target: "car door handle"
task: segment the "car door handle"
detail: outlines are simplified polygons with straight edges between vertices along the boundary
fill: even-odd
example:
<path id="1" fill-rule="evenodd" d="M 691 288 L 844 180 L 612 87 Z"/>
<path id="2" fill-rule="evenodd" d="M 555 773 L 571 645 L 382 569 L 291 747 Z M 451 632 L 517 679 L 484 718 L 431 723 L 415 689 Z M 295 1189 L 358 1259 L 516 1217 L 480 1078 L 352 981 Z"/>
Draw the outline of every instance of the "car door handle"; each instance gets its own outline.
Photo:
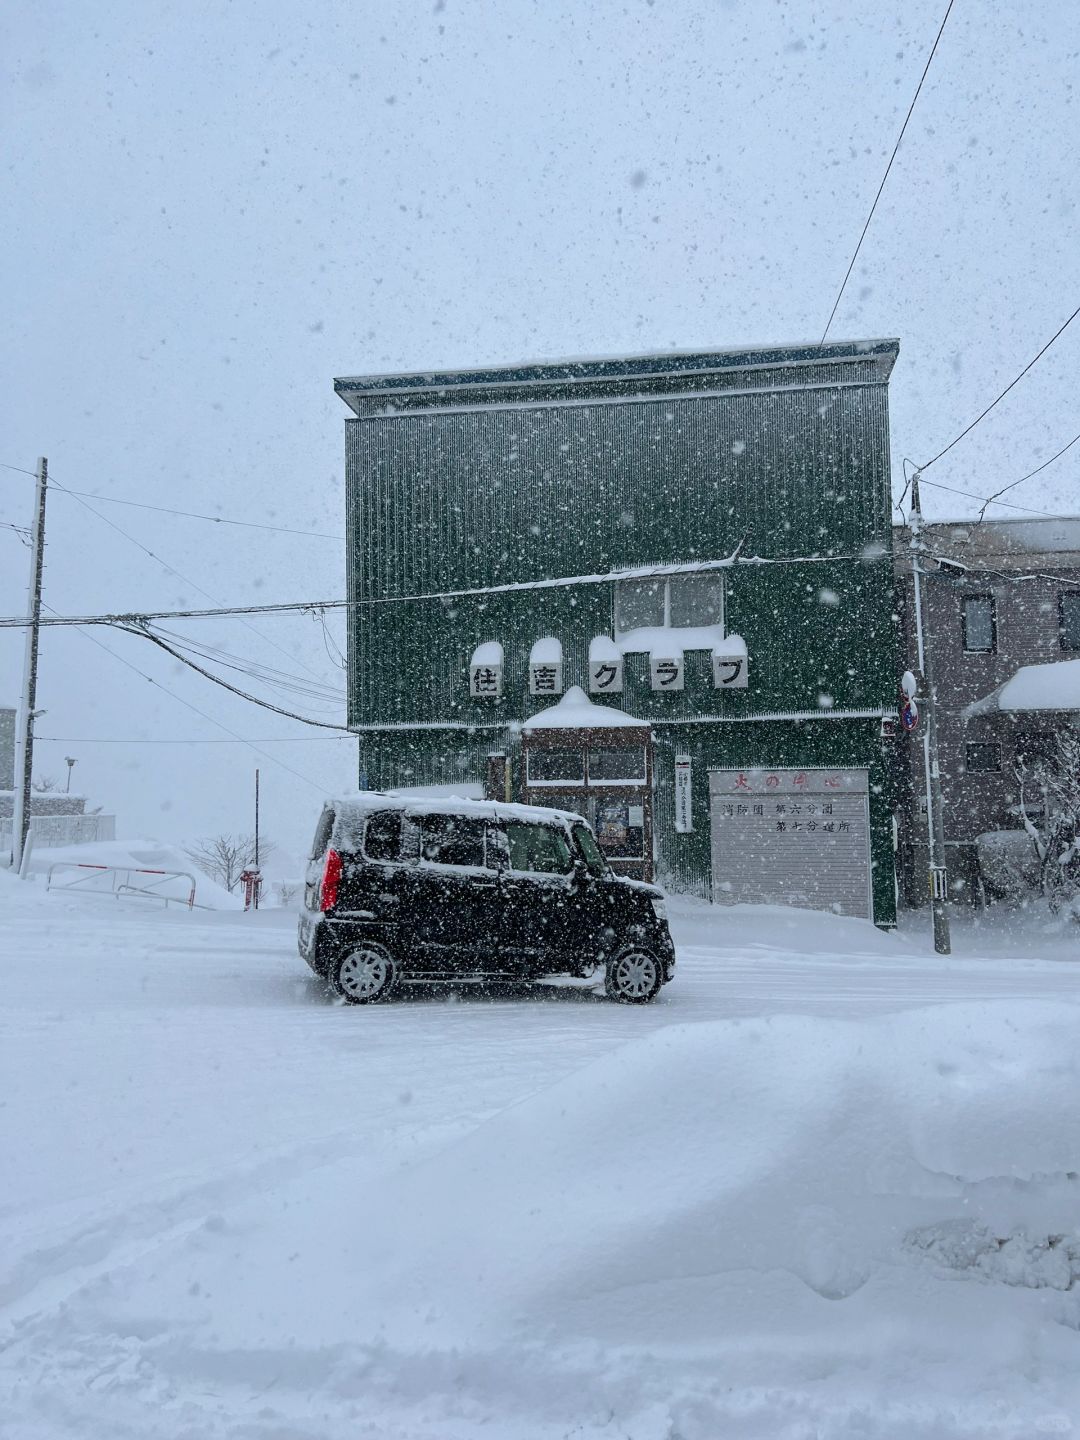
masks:
<path id="1" fill-rule="evenodd" d="M 395 905 L 400 903 L 400 896 L 392 893 L 383 893 L 378 896 L 380 902 L 389 905 Z"/>

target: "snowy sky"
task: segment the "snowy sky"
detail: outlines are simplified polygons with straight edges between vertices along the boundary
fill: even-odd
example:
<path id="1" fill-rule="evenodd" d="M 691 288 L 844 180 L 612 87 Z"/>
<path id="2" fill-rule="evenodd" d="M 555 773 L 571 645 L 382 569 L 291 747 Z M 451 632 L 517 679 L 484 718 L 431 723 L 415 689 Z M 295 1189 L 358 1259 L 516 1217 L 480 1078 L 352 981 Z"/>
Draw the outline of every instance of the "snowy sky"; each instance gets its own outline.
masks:
<path id="1" fill-rule="evenodd" d="M 0 462 L 31 469 L 43 452 L 57 481 L 73 490 L 341 535 L 344 408 L 331 393 L 333 376 L 571 356 L 818 340 L 943 13 L 945 0 L 426 0 L 328 0 L 310 13 L 288 3 L 179 4 L 123 0 L 92 7 L 46 0 L 9 9 L 2 28 L 2 352 Z M 926 460 L 976 416 L 1080 303 L 1079 6 L 1071 0 L 958 0 L 830 336 L 901 338 L 892 394 L 893 459 Z M 40 690 L 38 772 L 63 777 L 65 754 L 77 757 L 76 786 L 119 816 L 120 833 L 180 838 L 247 827 L 253 766 L 262 767 L 266 830 L 295 852 L 306 843 L 320 794 L 354 782 L 354 742 L 322 738 L 226 695 L 132 637 L 94 633 L 169 695 L 77 632 L 45 632 Z M 342 594 L 344 553 L 340 542 L 233 528 L 113 504 L 97 507 L 157 560 L 65 495 L 51 498 L 45 600 L 59 612 L 326 598 Z M 1021 476 L 1076 433 L 1080 319 L 1005 402 L 926 477 L 983 494 Z M 342 689 L 332 643 L 310 618 L 189 623 L 189 634 L 265 665 Z M 1007 498 L 1037 509 L 1079 511 L 1080 446 Z M 0 612 L 23 610 L 27 553 L 11 530 L 0 529 Z M 1 470 L 0 522 L 30 523 L 32 479 Z M 18 692 L 22 640 L 0 634 L 0 702 Z M 963 498 L 927 489 L 927 510 L 944 517 L 971 509 Z M 333 720 L 339 707 L 292 695 L 282 703 Z M 213 721 L 260 745 L 263 757 L 232 741 Z"/>

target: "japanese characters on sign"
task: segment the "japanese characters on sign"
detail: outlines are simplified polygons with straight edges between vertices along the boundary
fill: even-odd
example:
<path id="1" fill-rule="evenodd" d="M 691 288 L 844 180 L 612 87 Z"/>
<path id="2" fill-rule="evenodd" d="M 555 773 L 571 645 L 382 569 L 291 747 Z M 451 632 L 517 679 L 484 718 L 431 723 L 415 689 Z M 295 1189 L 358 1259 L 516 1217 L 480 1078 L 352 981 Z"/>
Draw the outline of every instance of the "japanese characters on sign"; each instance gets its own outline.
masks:
<path id="1" fill-rule="evenodd" d="M 689 833 L 693 832 L 692 805 L 692 761 L 689 755 L 676 755 L 675 760 L 675 799 L 674 816 L 676 833 Z"/>
<path id="2" fill-rule="evenodd" d="M 470 667 L 470 694 L 473 699 L 497 699 L 502 696 L 503 668 L 501 664 L 479 664 L 474 662 Z"/>
<path id="3" fill-rule="evenodd" d="M 589 660 L 589 690 L 591 694 L 622 693 L 623 687 L 623 662 L 621 657 L 604 660 Z"/>
<path id="4" fill-rule="evenodd" d="M 676 692 L 684 690 L 685 664 L 683 653 L 678 653 L 668 657 L 663 657 L 656 654 L 650 654 L 650 677 L 652 690 Z"/>
<path id="5" fill-rule="evenodd" d="M 726 795 L 763 795 L 769 797 L 811 795 L 828 798 L 837 793 L 866 793 L 868 789 L 866 770 L 846 770 L 779 768 L 746 768 L 710 772 L 711 785 L 714 792 Z"/>
<path id="6" fill-rule="evenodd" d="M 746 654 L 726 654 L 715 650 L 712 657 L 714 687 L 722 689 L 742 689 L 748 687 L 748 659 Z"/>
<path id="7" fill-rule="evenodd" d="M 529 690 L 531 695 L 557 695 L 563 693 L 563 665 L 561 661 L 531 661 L 529 667 Z"/>

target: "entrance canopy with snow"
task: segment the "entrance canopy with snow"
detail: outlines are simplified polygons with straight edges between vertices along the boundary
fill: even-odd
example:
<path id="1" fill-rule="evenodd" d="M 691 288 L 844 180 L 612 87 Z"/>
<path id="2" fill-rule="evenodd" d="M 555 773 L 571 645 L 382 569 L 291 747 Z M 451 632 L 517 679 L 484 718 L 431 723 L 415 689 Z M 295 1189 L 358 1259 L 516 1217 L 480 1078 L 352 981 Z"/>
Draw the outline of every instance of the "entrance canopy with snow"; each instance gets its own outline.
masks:
<path id="1" fill-rule="evenodd" d="M 1080 659 L 1020 667 L 1012 677 L 983 698 L 966 707 L 964 715 L 968 718 L 1002 712 L 1017 713 L 1048 711 L 1080 713 Z"/>

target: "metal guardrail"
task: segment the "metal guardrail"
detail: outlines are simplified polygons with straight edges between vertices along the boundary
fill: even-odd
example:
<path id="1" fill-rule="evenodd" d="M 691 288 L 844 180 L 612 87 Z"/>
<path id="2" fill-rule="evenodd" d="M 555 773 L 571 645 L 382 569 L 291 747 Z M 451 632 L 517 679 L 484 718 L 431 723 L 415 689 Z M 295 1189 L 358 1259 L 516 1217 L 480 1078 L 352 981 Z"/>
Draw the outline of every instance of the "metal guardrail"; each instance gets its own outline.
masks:
<path id="1" fill-rule="evenodd" d="M 48 868 L 46 889 L 53 889 L 53 876 L 57 870 L 70 869 L 92 872 L 54 888 L 92 895 L 132 896 L 163 901 L 167 909 L 169 903 L 185 904 L 189 910 L 195 906 L 196 878 L 189 872 L 144 868 L 111 866 L 81 862 L 56 862 Z M 187 880 L 191 886 L 186 898 L 168 894 L 157 888 L 171 880 Z M 104 875 L 109 877 L 109 889 L 94 888 L 89 882 Z M 148 882 L 132 883 L 132 876 L 151 876 L 157 878 Z"/>

